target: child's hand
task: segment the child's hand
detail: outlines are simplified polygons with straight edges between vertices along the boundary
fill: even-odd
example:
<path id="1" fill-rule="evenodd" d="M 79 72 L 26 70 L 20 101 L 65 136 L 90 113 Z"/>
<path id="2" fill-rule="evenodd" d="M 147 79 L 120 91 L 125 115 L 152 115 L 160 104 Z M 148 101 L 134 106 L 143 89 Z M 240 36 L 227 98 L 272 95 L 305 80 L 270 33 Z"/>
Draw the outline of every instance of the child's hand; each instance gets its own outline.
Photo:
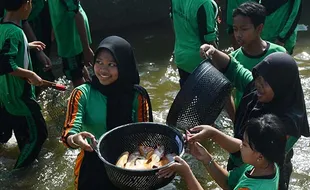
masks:
<path id="1" fill-rule="evenodd" d="M 203 44 L 200 48 L 200 56 L 203 58 L 213 57 L 212 56 L 214 53 L 216 49 L 214 46 L 207 44 Z"/>
<path id="2" fill-rule="evenodd" d="M 39 51 L 41 52 L 37 52 L 37 57 L 39 61 L 43 64 L 43 71 L 47 71 L 51 69 L 52 68 L 52 64 L 51 61 L 46 55 L 43 51 Z"/>
<path id="3" fill-rule="evenodd" d="M 197 160 L 204 162 L 204 161 L 209 160 L 211 159 L 211 155 L 210 154 L 200 143 L 196 142 L 192 143 L 189 143 L 190 154 L 194 156 Z"/>
<path id="4" fill-rule="evenodd" d="M 208 125 L 200 125 L 202 126 L 197 126 L 193 128 L 190 129 L 190 132 L 196 132 L 195 134 L 189 133 L 187 135 L 187 141 L 192 142 L 202 142 L 204 140 L 211 138 L 214 134 L 214 130 L 217 130 L 213 127 Z"/>
<path id="5" fill-rule="evenodd" d="M 94 54 L 91 48 L 89 46 L 89 48 L 83 51 L 84 61 L 84 65 L 87 66 L 92 66 L 92 64 L 94 60 Z"/>
<path id="6" fill-rule="evenodd" d="M 30 49 L 37 49 L 35 50 L 40 51 L 44 50 L 46 46 L 43 42 L 39 41 L 34 41 L 32 42 L 31 42 L 28 44 Z"/>
<path id="7" fill-rule="evenodd" d="M 32 72 L 31 73 L 30 77 L 27 78 L 27 81 L 31 84 L 35 86 L 40 86 L 44 83 L 43 82 L 40 76 L 39 77 L 36 73 Z"/>
<path id="8" fill-rule="evenodd" d="M 157 174 L 159 178 L 167 178 L 171 177 L 174 173 L 177 173 L 182 176 L 190 172 L 190 168 L 188 164 L 183 159 L 178 156 L 175 156 L 174 158 L 175 160 L 176 161 L 169 166 L 163 169 L 159 170 L 159 172 Z"/>
<path id="9" fill-rule="evenodd" d="M 71 143 L 75 145 L 76 145 L 82 149 L 86 151 L 92 152 L 93 150 L 93 148 L 89 144 L 86 139 L 86 138 L 95 139 L 95 138 L 91 133 L 85 132 L 80 132 L 80 133 L 72 135 Z"/>

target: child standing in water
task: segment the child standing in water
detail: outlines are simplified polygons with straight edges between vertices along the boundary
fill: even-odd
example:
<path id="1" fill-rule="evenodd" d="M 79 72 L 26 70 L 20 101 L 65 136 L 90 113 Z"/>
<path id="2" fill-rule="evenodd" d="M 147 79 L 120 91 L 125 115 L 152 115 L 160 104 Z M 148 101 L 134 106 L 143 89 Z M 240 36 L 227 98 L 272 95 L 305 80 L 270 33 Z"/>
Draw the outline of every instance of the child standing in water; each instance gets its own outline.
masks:
<path id="1" fill-rule="evenodd" d="M 221 188 L 238 190 L 242 189 L 261 190 L 278 190 L 279 176 L 279 166 L 283 165 L 285 154 L 286 137 L 283 124 L 275 115 L 263 115 L 262 117 L 250 119 L 244 126 L 245 129 L 242 140 L 232 138 L 216 130 L 208 132 L 214 136 L 217 136 L 218 140 L 227 147 L 240 150 L 242 159 L 245 164 L 228 172 L 216 163 L 212 156 L 202 145 L 197 142 L 189 141 L 190 153 L 200 161 L 202 162 L 211 176 Z M 170 177 L 175 172 L 180 174 L 190 189 L 201 190 L 203 189 L 193 174 L 187 163 L 179 157 L 174 158 L 177 162 L 164 169 L 159 171 L 159 177 Z"/>
<path id="2" fill-rule="evenodd" d="M 53 29 L 57 44 L 58 54 L 62 59 L 64 73 L 67 78 L 72 81 L 72 82 L 75 87 L 83 84 L 86 80 L 90 80 L 88 73 L 84 73 L 87 71 L 84 66 L 90 66 L 93 61 L 93 52 L 90 46 L 91 42 L 91 38 L 87 15 L 84 11 L 81 5 L 79 0 L 49 0 L 48 3 L 52 24 Z"/>
<path id="3" fill-rule="evenodd" d="M 5 143 L 11 138 L 13 129 L 20 150 L 20 154 L 14 168 L 21 168 L 29 165 L 36 159 L 47 136 L 46 124 L 41 112 L 40 105 L 35 101 L 34 86 L 31 85 L 40 86 L 42 83 L 42 79 L 32 71 L 32 65 L 29 53 L 29 48 L 35 48 L 40 50 L 44 50 L 44 43 L 35 41 L 29 44 L 25 35 L 21 27 L 21 21 L 27 19 L 31 11 L 32 5 L 31 0 L 4 0 L 4 7 L 7 11 L 5 17 L 0 20 L 0 95 L 0 143 Z"/>
<path id="4" fill-rule="evenodd" d="M 94 75 L 91 83 L 84 84 L 74 89 L 69 100 L 66 119 L 62 136 L 62 140 L 65 145 L 71 148 L 82 148 L 76 162 L 75 173 L 76 178 L 75 183 L 76 189 L 80 189 L 95 190 L 101 187 L 110 190 L 116 189 L 107 176 L 103 163 L 85 139 L 88 138 L 93 139 L 97 139 L 106 132 L 118 126 L 134 122 L 142 122 L 153 121 L 152 114 L 151 105 L 148 94 L 144 88 L 138 85 L 140 81 L 139 74 L 136 67 L 136 61 L 130 44 L 125 40 L 116 36 L 111 36 L 102 41 L 95 53 Z"/>

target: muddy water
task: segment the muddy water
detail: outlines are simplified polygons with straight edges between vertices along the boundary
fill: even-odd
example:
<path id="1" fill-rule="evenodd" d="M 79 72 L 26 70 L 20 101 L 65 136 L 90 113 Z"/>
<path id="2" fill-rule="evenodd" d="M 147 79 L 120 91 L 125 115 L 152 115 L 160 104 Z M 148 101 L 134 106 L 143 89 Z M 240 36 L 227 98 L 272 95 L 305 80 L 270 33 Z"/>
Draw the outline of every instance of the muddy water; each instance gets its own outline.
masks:
<path id="1" fill-rule="evenodd" d="M 47 120 L 49 133 L 49 137 L 44 146 L 37 161 L 30 168 L 12 172 L 11 170 L 18 155 L 18 149 L 13 138 L 5 145 L 0 145 L 0 189 L 45 190 L 73 190 L 73 172 L 74 162 L 78 151 L 67 150 L 59 141 L 60 130 L 64 117 L 64 111 L 65 101 L 69 94 L 67 93 L 58 93 L 48 90 L 41 98 L 40 102 L 43 108 L 43 112 Z M 154 112 L 156 122 L 164 122 L 171 104 L 179 89 L 178 82 L 178 74 L 174 65 L 169 62 L 170 56 L 173 49 L 173 34 L 168 20 L 142 28 L 128 29 L 114 33 L 126 37 L 132 44 L 136 53 L 139 64 L 139 69 L 141 76 L 141 84 L 147 89 L 151 96 Z M 291 181 L 291 189 L 310 189 L 310 138 L 301 138 L 298 142 L 294 149 L 295 155 L 293 159 L 294 171 Z M 308 110 L 308 114 L 310 114 L 310 48 L 309 32 L 302 32 L 299 36 L 294 56 L 298 62 Z M 183 157 L 188 161 L 197 177 L 205 189 L 219 189 L 201 165 L 188 154 Z M 205 145 L 214 156 L 219 163 L 226 166 L 227 154 L 217 146 L 208 141 Z M 232 134 L 232 125 L 223 112 L 217 121 L 218 126 L 226 133 Z M 177 176 L 174 181 L 163 189 L 177 189 L 181 190 L 186 189 L 183 181 Z M 110 34 L 109 31 L 101 34 L 94 34 L 95 38 L 95 45 L 97 45 L 100 39 Z M 226 48 L 228 44 L 226 35 L 222 35 L 221 40 L 221 48 Z M 58 74 L 59 60 L 54 58 L 55 70 Z M 310 21 L 302 20 L 302 23 L 310 25 Z M 62 82 L 66 84 L 67 80 L 59 79 Z"/>

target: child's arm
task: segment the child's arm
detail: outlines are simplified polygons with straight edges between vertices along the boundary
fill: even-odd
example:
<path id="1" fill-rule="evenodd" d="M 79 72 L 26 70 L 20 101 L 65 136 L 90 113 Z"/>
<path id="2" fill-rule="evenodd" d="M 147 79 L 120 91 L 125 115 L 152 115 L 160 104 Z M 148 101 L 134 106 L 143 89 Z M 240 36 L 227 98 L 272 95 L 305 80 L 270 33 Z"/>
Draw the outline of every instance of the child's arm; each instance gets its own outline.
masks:
<path id="1" fill-rule="evenodd" d="M 163 169 L 162 169 L 158 172 L 158 176 L 159 178 L 163 177 L 167 178 L 171 177 L 174 173 L 178 173 L 184 180 L 189 190 L 203 190 L 203 188 L 198 181 L 192 172 L 188 164 L 181 158 L 177 156 L 174 158 L 175 160 L 176 161 L 169 166 Z"/>
<path id="2" fill-rule="evenodd" d="M 230 59 L 229 55 L 225 54 L 225 53 L 218 50 L 213 46 L 212 45 L 204 44 L 200 47 L 200 53 L 201 57 L 212 57 L 212 62 L 215 67 L 219 70 L 226 70 L 227 66 L 228 67 L 230 60 Z"/>
<path id="3" fill-rule="evenodd" d="M 79 35 L 80 35 L 81 42 L 83 47 L 84 63 L 87 67 L 88 66 L 92 65 L 93 61 L 94 54 L 91 48 L 90 48 L 88 39 L 85 25 L 83 15 L 79 12 L 81 11 L 77 11 L 75 18 L 76 23 Z"/>
<path id="4" fill-rule="evenodd" d="M 30 84 L 37 86 L 41 86 L 43 82 L 41 78 L 34 72 L 29 70 L 18 67 L 15 70 L 10 73 L 11 75 L 16 76 L 22 78 L 24 78 L 28 80 Z"/>
<path id="5" fill-rule="evenodd" d="M 189 144 L 190 152 L 195 158 L 201 161 L 202 161 L 207 170 L 211 176 L 221 188 L 225 190 L 228 189 L 229 189 L 228 184 L 228 172 L 216 163 L 213 159 L 211 155 L 200 143 L 196 142 Z"/>
<path id="6" fill-rule="evenodd" d="M 239 151 L 240 150 L 240 146 L 243 142 L 241 140 L 230 136 L 225 134 L 217 129 L 211 126 L 205 125 L 201 125 L 203 126 L 197 126 L 191 129 L 190 128 L 191 132 L 199 132 L 194 134 L 188 133 L 188 141 L 191 143 L 204 141 L 208 139 L 211 139 L 219 145 L 228 152 L 230 153 L 234 153 Z"/>
<path id="7" fill-rule="evenodd" d="M 43 64 L 46 69 L 50 69 L 52 66 L 51 60 L 48 58 L 46 54 L 41 50 L 45 49 L 45 44 L 41 42 L 42 43 L 38 42 L 37 43 L 37 39 L 28 21 L 24 21 L 23 24 L 23 30 L 25 33 L 28 39 L 31 43 L 29 44 L 31 49 L 32 45 L 31 47 L 33 41 L 34 45 L 35 45 L 39 43 L 39 46 L 33 46 L 39 51 L 36 51 L 36 55 L 39 61 Z"/>

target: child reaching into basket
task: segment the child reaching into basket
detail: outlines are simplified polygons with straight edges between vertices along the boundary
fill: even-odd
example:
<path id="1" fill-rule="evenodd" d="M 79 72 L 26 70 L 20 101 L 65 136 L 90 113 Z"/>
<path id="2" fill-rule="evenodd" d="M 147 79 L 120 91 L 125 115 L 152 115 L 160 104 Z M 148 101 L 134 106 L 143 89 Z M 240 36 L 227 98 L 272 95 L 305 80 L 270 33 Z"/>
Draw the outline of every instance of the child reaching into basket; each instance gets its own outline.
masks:
<path id="1" fill-rule="evenodd" d="M 238 190 L 242 189 L 261 190 L 277 190 L 279 182 L 279 167 L 284 163 L 285 155 L 286 137 L 283 124 L 275 115 L 267 114 L 259 118 L 254 118 L 248 121 L 245 125 L 245 130 L 242 141 L 231 137 L 217 130 L 212 130 L 223 143 L 228 147 L 241 150 L 242 159 L 245 164 L 229 172 L 218 165 L 211 155 L 202 145 L 197 142 L 190 142 L 190 153 L 200 161 L 202 162 L 211 176 L 222 189 L 233 189 Z M 159 177 L 170 177 L 175 172 L 181 175 L 185 181 L 189 189 L 193 189 L 198 190 L 203 189 L 195 177 L 187 163 L 180 157 L 175 157 L 176 162 L 166 168 L 159 171 Z M 211 133 L 211 128 L 209 132 Z"/>
<path id="2" fill-rule="evenodd" d="M 94 70 L 95 74 L 92 79 L 92 82 L 84 84 L 75 88 L 72 93 L 68 103 L 67 114 L 62 137 L 62 141 L 67 147 L 75 149 L 81 147 L 81 151 L 77 158 L 74 174 L 75 174 L 75 188 L 81 190 L 85 189 L 92 190 L 100 187 L 111 190 L 117 189 L 110 181 L 107 176 L 103 163 L 90 146 L 90 140 L 98 139 L 102 135 L 108 131 L 118 126 L 129 123 L 138 122 L 145 122 L 153 120 L 151 106 L 147 91 L 142 87 L 138 85 L 140 81 L 139 74 L 136 67 L 136 61 L 130 44 L 122 38 L 115 36 L 104 38 L 95 53 L 94 60 Z"/>

